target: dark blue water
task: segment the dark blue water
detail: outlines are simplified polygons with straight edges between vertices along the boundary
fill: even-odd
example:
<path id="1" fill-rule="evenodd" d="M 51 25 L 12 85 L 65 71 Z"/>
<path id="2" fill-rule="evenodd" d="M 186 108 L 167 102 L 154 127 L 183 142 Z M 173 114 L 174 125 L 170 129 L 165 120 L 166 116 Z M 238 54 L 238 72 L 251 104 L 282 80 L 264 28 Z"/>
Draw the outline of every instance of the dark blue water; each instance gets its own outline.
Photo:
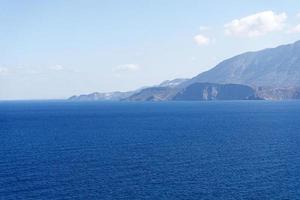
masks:
<path id="1" fill-rule="evenodd" d="M 156 199 L 300 199 L 300 101 L 282 102 L 244 101 L 242 102 L 184 102 L 162 103 L 81 103 L 59 102 L 0 102 L 0 199 Z"/>

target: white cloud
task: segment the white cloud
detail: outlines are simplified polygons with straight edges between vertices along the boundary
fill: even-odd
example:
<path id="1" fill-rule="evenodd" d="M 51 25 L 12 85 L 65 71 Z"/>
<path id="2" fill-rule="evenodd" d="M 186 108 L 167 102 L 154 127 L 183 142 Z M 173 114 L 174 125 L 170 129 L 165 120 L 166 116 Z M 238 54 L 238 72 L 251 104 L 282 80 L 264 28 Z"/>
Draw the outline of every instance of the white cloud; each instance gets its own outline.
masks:
<path id="1" fill-rule="evenodd" d="M 0 67 L 0 75 L 3 75 L 8 73 L 8 69 L 4 67 Z"/>
<path id="2" fill-rule="evenodd" d="M 300 11 L 296 16 L 296 17 L 300 19 Z"/>
<path id="3" fill-rule="evenodd" d="M 200 46 L 207 45 L 211 43 L 211 39 L 201 34 L 199 34 L 194 37 L 194 41 Z"/>
<path id="4" fill-rule="evenodd" d="M 55 66 L 51 66 L 50 69 L 56 71 L 60 71 L 64 70 L 64 67 L 61 65 L 53 65 Z"/>
<path id="5" fill-rule="evenodd" d="M 118 72 L 131 72 L 138 71 L 140 70 L 140 66 L 136 64 L 123 64 L 125 65 L 120 65 L 115 67 L 113 70 L 113 71 Z"/>
<path id="6" fill-rule="evenodd" d="M 282 30 L 285 24 L 286 18 L 287 20 L 287 16 L 285 13 L 281 13 L 277 14 L 272 11 L 266 11 L 258 13 L 239 19 L 235 19 L 229 23 L 225 24 L 225 33 L 228 35 L 246 37 L 255 37 L 264 35 L 270 32 Z"/>
<path id="7" fill-rule="evenodd" d="M 296 26 L 291 28 L 288 32 L 289 33 L 300 33 L 300 24 L 296 25 Z"/>
<path id="8" fill-rule="evenodd" d="M 210 30 L 210 27 L 206 26 L 200 26 L 199 29 L 201 31 L 205 31 Z"/>

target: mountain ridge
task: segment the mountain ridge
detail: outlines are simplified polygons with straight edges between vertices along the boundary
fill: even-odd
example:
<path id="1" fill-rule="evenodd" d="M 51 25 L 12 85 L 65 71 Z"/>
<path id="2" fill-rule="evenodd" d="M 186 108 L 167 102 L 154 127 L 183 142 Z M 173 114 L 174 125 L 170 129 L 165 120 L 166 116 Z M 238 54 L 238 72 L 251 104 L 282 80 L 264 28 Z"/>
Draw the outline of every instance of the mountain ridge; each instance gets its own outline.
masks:
<path id="1" fill-rule="evenodd" d="M 224 84 L 225 83 L 230 83 L 243 84 L 257 87 L 259 86 L 270 87 L 268 86 L 277 87 L 298 87 L 300 84 L 300 41 L 291 44 L 281 45 L 277 47 L 264 49 L 259 51 L 253 51 L 240 54 L 225 60 L 216 65 L 214 68 L 205 72 L 201 73 L 188 81 L 184 84 L 190 84 L 194 82 L 211 82 Z"/>
<path id="2" fill-rule="evenodd" d="M 164 81 L 158 85 L 141 89 L 134 91 L 109 94 L 100 92 L 97 98 L 90 94 L 91 99 L 99 100 L 146 101 L 155 101 L 176 100 L 176 95 L 178 95 L 194 84 L 201 83 L 202 85 L 198 85 L 198 90 L 193 91 L 200 93 L 198 97 L 202 96 L 212 88 L 220 93 L 231 84 L 239 85 L 234 89 L 243 88 L 249 91 L 254 91 L 252 99 L 280 100 L 285 99 L 300 99 L 300 41 L 293 42 L 295 43 L 282 45 L 257 51 L 249 51 L 224 60 L 211 69 L 200 74 L 190 79 L 177 79 Z M 89 97 L 87 95 L 83 96 L 82 95 L 69 98 L 72 100 L 83 100 Z M 242 95 L 245 90 L 241 90 L 241 99 L 248 99 Z M 209 100 L 218 99 L 217 96 Z M 190 100 L 188 98 L 180 100 Z M 201 98 L 196 99 L 201 101 Z"/>

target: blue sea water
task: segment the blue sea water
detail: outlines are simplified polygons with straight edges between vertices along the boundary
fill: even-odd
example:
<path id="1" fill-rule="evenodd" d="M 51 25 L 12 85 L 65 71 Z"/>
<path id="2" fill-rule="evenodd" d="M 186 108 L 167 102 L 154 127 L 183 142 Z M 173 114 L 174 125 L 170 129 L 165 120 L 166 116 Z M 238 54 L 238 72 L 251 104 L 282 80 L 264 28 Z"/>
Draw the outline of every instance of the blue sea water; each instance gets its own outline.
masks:
<path id="1" fill-rule="evenodd" d="M 300 199 L 300 101 L 275 102 L 267 101 L 196 102 L 126 103 L 92 102 L 88 103 L 39 101 L 22 101 L 18 102 L 0 102 L 0 199 L 152 199 L 294 199 Z"/>

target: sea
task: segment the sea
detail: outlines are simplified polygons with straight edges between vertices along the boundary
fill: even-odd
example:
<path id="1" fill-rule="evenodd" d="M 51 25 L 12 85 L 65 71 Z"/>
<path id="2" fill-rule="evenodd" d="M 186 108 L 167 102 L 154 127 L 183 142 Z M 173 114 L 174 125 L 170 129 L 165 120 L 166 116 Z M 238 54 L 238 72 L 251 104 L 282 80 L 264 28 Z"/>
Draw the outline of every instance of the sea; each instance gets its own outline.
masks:
<path id="1" fill-rule="evenodd" d="M 222 101 L 200 102 L 79 102 L 57 101 L 1 101 L 0 106 L 0 200 L 29 199 L 40 199 L 63 200 L 68 199 L 133 200 L 137 199 L 160 200 L 239 199 L 300 199 L 300 101 Z"/>

